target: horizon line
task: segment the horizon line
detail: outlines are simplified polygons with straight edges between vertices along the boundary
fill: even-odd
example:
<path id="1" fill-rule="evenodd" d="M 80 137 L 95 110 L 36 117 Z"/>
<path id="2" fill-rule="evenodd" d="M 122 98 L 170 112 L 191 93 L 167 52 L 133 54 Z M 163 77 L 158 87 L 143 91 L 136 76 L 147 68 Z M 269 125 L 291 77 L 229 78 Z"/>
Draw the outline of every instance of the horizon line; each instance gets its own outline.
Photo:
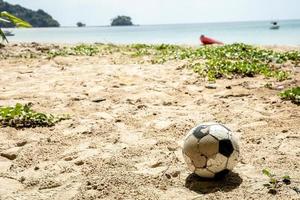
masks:
<path id="1" fill-rule="evenodd" d="M 130 26 L 123 26 L 125 27 L 144 26 L 148 26 L 167 25 L 179 25 L 202 24 L 209 24 L 234 23 L 240 23 L 245 22 L 243 23 L 259 22 L 263 22 L 282 21 L 300 21 L 300 17 L 299 19 L 278 19 L 266 20 L 268 19 L 262 20 L 251 20 L 233 21 L 220 21 L 202 22 L 197 22 L 179 23 L 171 23 L 153 24 L 134 24 Z M 32 27 L 35 28 L 72 28 L 77 27 L 76 24 L 74 25 L 62 25 L 58 27 Z M 108 24 L 106 25 L 87 25 L 84 27 L 80 27 L 78 28 L 93 27 L 124 27 L 122 26 L 112 26 Z M 83 21 L 82 23 L 84 23 Z"/>

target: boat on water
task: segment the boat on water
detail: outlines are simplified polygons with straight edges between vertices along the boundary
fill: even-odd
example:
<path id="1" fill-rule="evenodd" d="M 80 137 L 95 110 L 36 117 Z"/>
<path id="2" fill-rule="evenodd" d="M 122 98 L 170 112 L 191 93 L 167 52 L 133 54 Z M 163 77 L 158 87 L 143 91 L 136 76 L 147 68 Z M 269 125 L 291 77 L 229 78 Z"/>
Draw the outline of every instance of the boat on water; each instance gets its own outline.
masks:
<path id="1" fill-rule="evenodd" d="M 4 31 L 5 36 L 14 36 L 15 34 L 11 31 Z"/>
<path id="2" fill-rule="evenodd" d="M 212 38 L 210 38 L 204 35 L 201 35 L 200 38 L 201 43 L 204 45 L 206 45 L 219 44 L 223 45 L 223 43 Z"/>
<path id="3" fill-rule="evenodd" d="M 281 27 L 277 24 L 279 23 L 275 21 L 270 23 L 272 24 L 270 28 L 272 30 L 276 30 L 280 28 Z"/>

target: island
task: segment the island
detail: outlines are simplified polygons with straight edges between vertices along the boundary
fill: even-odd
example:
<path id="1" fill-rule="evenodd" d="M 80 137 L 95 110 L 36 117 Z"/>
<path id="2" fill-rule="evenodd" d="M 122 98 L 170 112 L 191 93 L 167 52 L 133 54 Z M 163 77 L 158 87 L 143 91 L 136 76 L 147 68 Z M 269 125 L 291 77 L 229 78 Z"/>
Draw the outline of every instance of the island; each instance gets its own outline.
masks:
<path id="1" fill-rule="evenodd" d="M 81 22 L 78 22 L 76 23 L 77 27 L 85 27 L 87 25 Z"/>
<path id="2" fill-rule="evenodd" d="M 133 24 L 131 18 L 132 17 L 121 15 L 123 16 L 118 16 L 112 19 L 111 26 L 132 26 Z"/>
<path id="3" fill-rule="evenodd" d="M 36 11 L 34 11 L 30 9 L 25 8 L 19 5 L 14 5 L 6 2 L 2 0 L 0 0 L 0 11 L 4 11 L 4 10 L 28 22 L 34 27 L 58 27 L 60 26 L 59 22 L 52 18 L 49 14 L 44 11 L 40 9 Z M 14 27 L 14 25 L 10 23 L 8 23 L 0 22 L 0 26 L 3 27 Z"/>

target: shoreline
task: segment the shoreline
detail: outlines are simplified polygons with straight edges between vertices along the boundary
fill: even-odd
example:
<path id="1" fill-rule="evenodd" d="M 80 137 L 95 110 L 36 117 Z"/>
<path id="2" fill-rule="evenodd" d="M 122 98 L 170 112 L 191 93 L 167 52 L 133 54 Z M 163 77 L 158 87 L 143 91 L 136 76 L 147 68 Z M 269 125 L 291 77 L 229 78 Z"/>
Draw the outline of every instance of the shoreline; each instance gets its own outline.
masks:
<path id="1" fill-rule="evenodd" d="M 117 45 L 121 46 L 128 45 L 140 44 L 151 45 L 163 45 L 161 44 L 180 46 L 187 47 L 191 47 L 195 48 L 200 47 L 204 47 L 203 45 L 199 44 L 192 44 L 184 43 L 180 44 L 172 43 L 138 43 L 140 42 L 134 43 L 122 43 L 102 42 L 54 42 L 38 42 L 34 41 L 30 42 L 14 41 L 8 41 L 10 42 L 3 45 L 10 45 L 8 44 L 15 45 L 24 44 L 26 45 L 34 43 L 41 45 L 58 45 L 71 46 L 83 44 L 94 45 L 102 45 L 100 44 L 109 45 Z M 252 46 L 264 48 L 277 48 L 275 49 L 282 48 L 288 48 L 298 50 L 300 50 L 300 44 L 258 44 L 240 43 L 243 44 L 250 45 Z M 234 44 L 236 43 L 226 43 L 223 45 L 229 45 Z"/>
<path id="2" fill-rule="evenodd" d="M 139 45 L 147 45 L 151 46 L 152 45 L 156 46 L 163 45 L 171 45 L 180 47 L 184 47 L 199 48 L 204 47 L 206 46 L 200 44 L 198 45 L 186 44 L 182 44 L 162 43 L 152 43 L 154 44 L 148 43 L 121 43 L 101 42 L 82 42 L 70 43 L 66 43 L 56 42 L 58 43 L 52 42 L 38 42 L 32 41 L 34 42 L 22 42 L 10 41 L 9 43 L 5 43 L 2 45 L 9 46 L 25 46 L 35 45 L 44 46 L 55 45 L 68 47 L 75 46 L 83 44 L 84 45 L 114 45 L 118 46 Z M 292 45 L 288 44 L 279 45 L 275 44 L 270 45 L 254 44 L 241 43 L 237 43 L 238 44 L 244 44 L 260 48 L 274 49 L 279 50 L 293 50 L 300 51 L 300 44 L 296 44 Z M 231 43 L 231 44 L 228 43 L 223 45 L 230 45 L 235 44 L 235 43 Z M 210 45 L 213 46 L 223 46 L 221 45 Z"/>

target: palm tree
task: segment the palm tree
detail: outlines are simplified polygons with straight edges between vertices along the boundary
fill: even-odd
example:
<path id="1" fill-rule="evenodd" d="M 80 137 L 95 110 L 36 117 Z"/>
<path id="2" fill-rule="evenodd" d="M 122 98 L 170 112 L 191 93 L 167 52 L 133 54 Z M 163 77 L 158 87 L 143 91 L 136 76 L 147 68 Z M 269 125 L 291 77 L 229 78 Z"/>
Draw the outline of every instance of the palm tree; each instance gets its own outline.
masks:
<path id="1" fill-rule="evenodd" d="M 26 27 L 28 28 L 32 26 L 27 22 L 9 13 L 5 11 L 1 11 L 3 12 L 0 12 L 0 22 L 11 23 L 12 23 L 17 27 Z M 2 39 L 2 42 L 4 39 L 7 43 L 8 41 L 4 33 L 0 27 L 0 35 Z"/>

